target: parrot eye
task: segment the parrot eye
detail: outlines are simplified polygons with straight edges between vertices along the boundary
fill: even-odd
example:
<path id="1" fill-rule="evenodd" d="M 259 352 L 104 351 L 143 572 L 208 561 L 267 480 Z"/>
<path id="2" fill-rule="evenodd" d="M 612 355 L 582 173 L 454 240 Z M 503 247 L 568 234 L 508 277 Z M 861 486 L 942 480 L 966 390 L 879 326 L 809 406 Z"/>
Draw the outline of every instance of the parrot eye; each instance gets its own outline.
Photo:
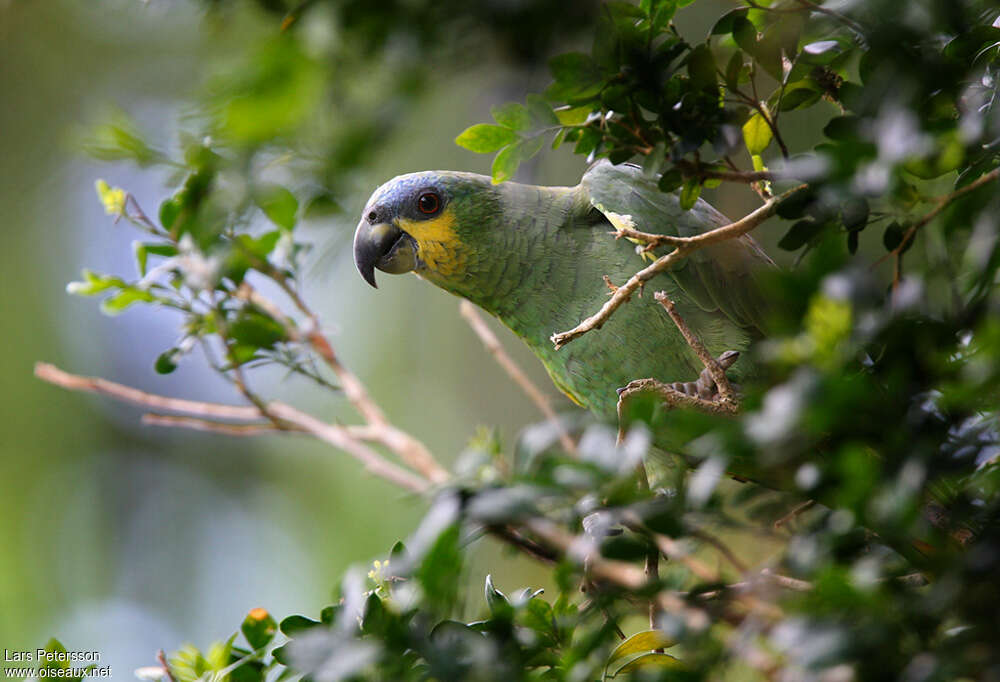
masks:
<path id="1" fill-rule="evenodd" d="M 421 213 L 428 214 L 428 215 L 437 212 L 440 206 L 440 199 L 438 195 L 432 192 L 427 192 L 420 195 L 417 201 L 417 206 Z"/>

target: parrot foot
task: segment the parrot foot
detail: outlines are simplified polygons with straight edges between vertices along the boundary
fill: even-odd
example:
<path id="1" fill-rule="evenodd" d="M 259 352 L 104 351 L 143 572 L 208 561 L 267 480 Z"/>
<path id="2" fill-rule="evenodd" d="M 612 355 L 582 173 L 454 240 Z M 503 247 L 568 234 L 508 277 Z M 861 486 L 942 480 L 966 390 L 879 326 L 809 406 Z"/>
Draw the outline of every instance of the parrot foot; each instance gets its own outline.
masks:
<path id="1" fill-rule="evenodd" d="M 708 367 L 701 371 L 697 380 L 692 382 L 674 382 L 666 385 L 686 395 L 707 400 L 717 400 L 720 395 L 720 391 Z M 715 361 L 724 372 L 736 362 L 740 355 L 739 351 L 725 351 Z M 740 392 L 739 384 L 729 383 L 736 393 Z"/>
<path id="2" fill-rule="evenodd" d="M 652 393 L 663 400 L 664 404 L 672 408 L 685 407 L 695 409 L 712 414 L 733 415 L 739 413 L 739 404 L 725 395 L 719 388 L 713 376 L 712 368 L 706 367 L 700 374 L 696 381 L 664 383 L 652 378 L 632 381 L 626 386 L 617 390 L 619 397 L 619 415 L 622 415 L 622 405 L 630 396 L 640 393 Z M 723 372 L 734 364 L 741 354 L 737 351 L 726 351 L 714 361 Z M 738 393 L 739 389 L 738 385 L 730 384 L 730 389 Z"/>

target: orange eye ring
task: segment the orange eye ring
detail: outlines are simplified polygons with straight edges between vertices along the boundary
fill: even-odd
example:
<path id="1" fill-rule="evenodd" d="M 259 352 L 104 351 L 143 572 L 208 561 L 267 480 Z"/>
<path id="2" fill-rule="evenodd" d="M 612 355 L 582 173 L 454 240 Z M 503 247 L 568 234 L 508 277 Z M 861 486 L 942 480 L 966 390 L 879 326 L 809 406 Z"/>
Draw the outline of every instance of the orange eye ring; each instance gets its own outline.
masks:
<path id="1" fill-rule="evenodd" d="M 420 212 L 428 215 L 436 213 L 440 207 L 440 197 L 435 193 L 431 192 L 427 192 L 420 195 L 417 201 L 417 207 Z"/>

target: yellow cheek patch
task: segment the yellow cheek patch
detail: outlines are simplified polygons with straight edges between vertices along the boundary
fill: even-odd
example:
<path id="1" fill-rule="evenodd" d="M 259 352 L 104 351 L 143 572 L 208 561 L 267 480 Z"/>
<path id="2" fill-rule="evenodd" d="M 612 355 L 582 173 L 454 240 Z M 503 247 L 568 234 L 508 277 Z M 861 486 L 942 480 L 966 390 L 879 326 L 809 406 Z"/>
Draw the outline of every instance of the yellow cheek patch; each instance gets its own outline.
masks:
<path id="1" fill-rule="evenodd" d="M 446 277 L 458 274 L 464 270 L 466 261 L 461 242 L 454 229 L 455 217 L 449 207 L 435 218 L 427 220 L 412 220 L 404 218 L 397 219 L 399 227 L 413 237 L 418 247 L 418 256 L 426 265 L 429 270 Z"/>

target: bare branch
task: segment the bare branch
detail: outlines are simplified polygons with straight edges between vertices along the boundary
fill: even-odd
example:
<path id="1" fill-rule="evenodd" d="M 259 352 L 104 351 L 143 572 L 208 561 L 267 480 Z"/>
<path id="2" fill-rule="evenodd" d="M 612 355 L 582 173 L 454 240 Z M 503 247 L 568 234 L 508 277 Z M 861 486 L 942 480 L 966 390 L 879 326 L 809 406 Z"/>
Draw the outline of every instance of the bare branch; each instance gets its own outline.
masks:
<path id="1" fill-rule="evenodd" d="M 795 506 L 793 509 L 773 523 L 773 527 L 775 530 L 779 530 L 785 525 L 813 506 L 815 502 L 812 500 L 808 500 Z"/>
<path id="2" fill-rule="evenodd" d="M 713 179 L 731 182 L 751 184 L 764 181 L 774 181 L 782 179 L 781 175 L 768 171 L 742 171 L 738 170 L 724 171 L 705 168 L 695 163 L 685 160 L 680 160 L 674 164 L 683 174 L 696 176 L 703 179 Z"/>
<path id="3" fill-rule="evenodd" d="M 99 393 L 125 402 L 129 402 L 155 409 L 186 413 L 197 418 L 180 418 L 167 415 L 148 414 L 143 417 L 143 423 L 174 426 L 245 436 L 280 430 L 273 424 L 261 424 L 261 418 L 274 418 L 290 425 L 295 430 L 307 432 L 343 450 L 363 463 L 370 472 L 402 487 L 419 493 L 428 489 L 427 481 L 387 460 L 358 440 L 347 427 L 327 424 L 290 406 L 280 403 L 268 403 L 266 412 L 253 407 L 242 407 L 170 398 L 146 392 L 99 378 L 83 377 L 67 373 L 50 364 L 36 363 L 35 373 L 40 379 L 71 390 Z M 250 424 L 230 424 L 209 420 L 224 419 L 255 422 Z M 378 440 L 388 439 L 385 435 Z"/>
<path id="4" fill-rule="evenodd" d="M 38 362 L 34 369 L 35 376 L 44 381 L 70 390 L 100 394 L 155 410 L 184 413 L 204 417 L 240 421 L 258 421 L 261 417 L 261 412 L 254 406 L 237 406 L 215 403 L 173 398 L 146 392 L 101 378 L 80 376 L 68 373 L 50 364 Z"/>
<path id="5" fill-rule="evenodd" d="M 735 554 L 729 547 L 716 537 L 704 531 L 698 530 L 690 532 L 690 535 L 710 545 L 732 564 L 734 568 L 742 574 L 748 572 L 748 567 Z"/>
<path id="6" fill-rule="evenodd" d="M 793 194 L 805 188 L 807 185 L 801 185 L 773 198 L 740 220 L 692 237 L 676 237 L 674 243 L 675 249 L 633 275 L 626 283 L 617 289 L 599 311 L 584 320 L 573 329 L 552 335 L 551 340 L 557 350 L 588 332 L 601 327 L 611 316 L 638 288 L 658 274 L 665 271 L 694 251 L 709 245 L 738 237 L 749 232 L 774 214 L 778 205 Z"/>
<path id="7" fill-rule="evenodd" d="M 270 422 L 265 422 L 246 424 L 236 424 L 229 422 L 214 421 L 195 417 L 158 414 L 159 413 L 148 413 L 143 415 L 141 421 L 145 425 L 187 429 L 198 431 L 217 433 L 229 436 L 242 437 L 250 437 L 283 432 Z"/>
<path id="8" fill-rule="evenodd" d="M 738 400 L 736 394 L 723 369 L 718 362 L 710 353 L 698 337 L 692 332 L 676 309 L 675 305 L 664 290 L 654 293 L 654 300 L 661 304 L 690 347 L 697 355 L 713 380 L 719 393 L 719 402 L 733 406 L 738 408 Z"/>
<path id="9" fill-rule="evenodd" d="M 548 398 L 507 354 L 493 332 L 478 313 L 471 302 L 463 300 L 459 305 L 460 312 L 482 343 L 508 375 L 524 392 L 548 420 L 555 426 L 563 449 L 570 454 L 577 454 L 576 445 L 552 407 Z"/>
<path id="10" fill-rule="evenodd" d="M 176 682 L 176 680 L 172 673 L 167 661 L 164 650 L 160 649 L 157 653 L 156 660 L 162 667 L 164 674 L 170 682 Z"/>
<path id="11" fill-rule="evenodd" d="M 442 483 L 450 479 L 450 473 L 439 464 L 426 446 L 411 435 L 393 426 L 356 376 L 341 363 L 331 344 L 322 333 L 319 320 L 280 270 L 272 269 L 268 273 L 295 305 L 309 319 L 309 329 L 303 336 L 335 374 L 347 398 L 368 424 L 373 427 L 373 434 L 378 442 L 391 450 L 407 464 L 419 472 L 428 480 L 434 483 Z"/>
<path id="12" fill-rule="evenodd" d="M 894 249 L 883 256 L 873 264 L 872 268 L 880 264 L 890 257 L 895 257 L 898 265 L 898 260 L 902 253 L 915 236 L 917 231 L 929 223 L 954 201 L 971 192 L 987 184 L 1000 178 L 1000 167 L 981 176 L 967 185 L 937 200 L 935 207 L 916 222 L 905 232 L 900 242 Z M 894 278 L 898 280 L 899 275 L 898 268 Z"/>
<path id="13" fill-rule="evenodd" d="M 655 393 L 669 408 L 685 408 L 698 410 L 710 414 L 725 416 L 731 416 L 738 413 L 738 407 L 733 405 L 714 400 L 706 399 L 685 394 L 670 385 L 651 378 L 631 381 L 619 394 L 618 406 L 619 420 L 620 422 L 623 406 L 634 394 L 649 392 Z"/>
<path id="14" fill-rule="evenodd" d="M 268 404 L 271 412 L 277 417 L 322 440 L 346 452 L 364 464 L 367 470 L 401 487 L 420 493 L 425 492 L 429 487 L 427 481 L 387 460 L 370 448 L 352 437 L 350 431 L 345 427 L 324 422 L 289 405 L 278 402 L 273 402 Z"/>

